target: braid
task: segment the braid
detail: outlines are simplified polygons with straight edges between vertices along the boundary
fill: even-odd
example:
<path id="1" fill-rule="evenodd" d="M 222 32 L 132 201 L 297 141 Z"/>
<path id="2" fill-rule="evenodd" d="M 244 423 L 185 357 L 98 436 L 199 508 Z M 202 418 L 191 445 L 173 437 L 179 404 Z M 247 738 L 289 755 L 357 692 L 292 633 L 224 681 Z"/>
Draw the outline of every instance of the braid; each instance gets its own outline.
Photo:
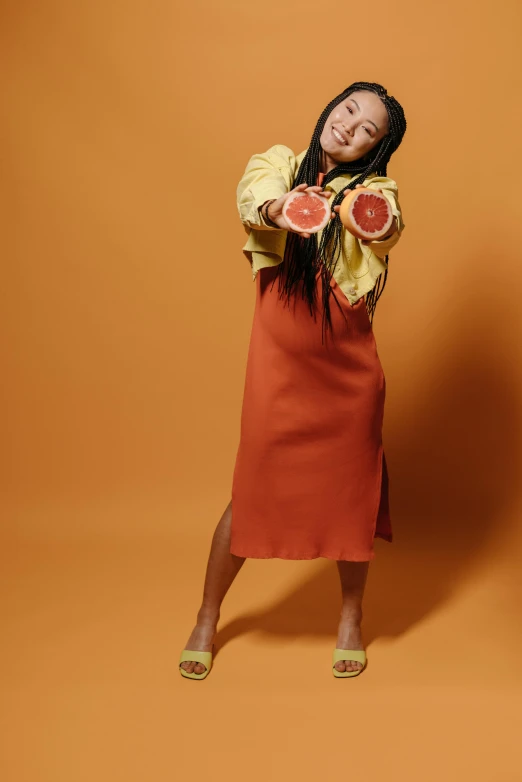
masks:
<path id="1" fill-rule="evenodd" d="M 378 95 L 386 107 L 389 120 L 389 133 L 365 157 L 352 162 L 340 164 L 323 177 L 323 187 L 337 177 L 347 173 L 353 177 L 348 186 L 338 193 L 331 204 L 331 209 L 342 202 L 346 191 L 353 189 L 373 173 L 378 176 L 386 176 L 390 157 L 400 144 L 406 129 L 406 120 L 401 105 L 379 84 L 364 82 L 354 82 L 328 104 L 319 118 L 308 149 L 296 175 L 293 187 L 304 183 L 313 184 L 317 182 L 322 155 L 320 140 L 326 121 L 333 109 L 355 91 L 371 91 Z M 315 282 L 319 271 L 322 279 L 323 329 L 331 326 L 330 296 L 332 275 L 342 250 L 341 236 L 343 227 L 338 214 L 324 228 L 319 246 L 316 233 L 307 240 L 295 233 L 288 232 L 284 258 L 286 274 L 280 276 L 279 289 L 280 295 L 289 301 L 299 287 L 302 297 L 307 301 L 312 316 L 316 308 L 317 287 Z M 375 288 L 366 295 L 366 306 L 371 323 L 376 305 L 386 283 L 388 268 L 377 280 Z"/>

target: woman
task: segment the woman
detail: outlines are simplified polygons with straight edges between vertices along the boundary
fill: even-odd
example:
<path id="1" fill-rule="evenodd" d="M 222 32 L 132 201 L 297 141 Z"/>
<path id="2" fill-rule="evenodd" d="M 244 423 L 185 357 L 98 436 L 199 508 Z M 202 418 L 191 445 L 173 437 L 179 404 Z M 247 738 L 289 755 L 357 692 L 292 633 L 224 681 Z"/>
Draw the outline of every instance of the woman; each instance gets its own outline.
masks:
<path id="1" fill-rule="evenodd" d="M 367 662 L 361 635 L 362 601 L 370 559 L 374 559 L 373 542 L 377 536 L 391 542 L 392 534 L 388 508 L 388 481 L 382 441 L 385 381 L 372 330 L 373 313 L 386 281 L 389 251 L 397 242 L 404 228 L 396 183 L 386 175 L 388 161 L 401 142 L 407 125 L 401 105 L 380 85 L 357 81 L 335 98 L 321 114 L 308 149 L 297 156 L 282 144 L 251 158 L 238 187 L 238 212 L 249 236 L 243 251 L 252 264 L 257 293 L 246 375 L 240 439 L 232 487 L 232 499 L 215 530 L 206 575 L 203 599 L 195 626 L 180 659 L 180 673 L 187 678 L 204 679 L 212 666 L 212 650 L 222 601 L 246 558 L 309 559 L 323 557 L 336 560 L 341 582 L 342 607 L 333 659 L 333 675 L 342 678 L 359 674 Z M 338 212 L 345 194 L 357 187 L 375 188 L 388 199 L 393 213 L 393 227 L 381 241 L 361 242 L 343 227 Z M 282 213 L 285 200 L 295 191 L 314 192 L 331 201 L 332 220 L 319 234 L 292 232 Z"/>

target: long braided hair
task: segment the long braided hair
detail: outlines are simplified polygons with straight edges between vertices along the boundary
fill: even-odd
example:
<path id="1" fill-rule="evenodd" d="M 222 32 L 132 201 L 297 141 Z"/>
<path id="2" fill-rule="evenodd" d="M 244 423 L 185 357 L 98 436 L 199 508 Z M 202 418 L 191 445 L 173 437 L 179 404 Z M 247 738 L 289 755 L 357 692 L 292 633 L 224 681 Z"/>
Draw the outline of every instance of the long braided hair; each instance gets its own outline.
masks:
<path id="1" fill-rule="evenodd" d="M 320 138 L 327 119 L 335 106 L 356 91 L 370 91 L 378 95 L 386 107 L 389 120 L 389 132 L 366 156 L 355 161 L 340 164 L 323 177 L 323 186 L 342 174 L 348 173 L 354 177 L 347 186 L 334 197 L 330 209 L 341 203 L 347 190 L 353 189 L 370 175 L 386 176 L 388 163 L 392 154 L 400 144 L 406 129 L 406 121 L 403 109 L 396 99 L 388 95 L 384 87 L 376 83 L 354 82 L 328 104 L 319 118 L 306 154 L 297 172 L 293 187 L 306 183 L 313 186 L 317 182 L 322 156 Z M 331 279 L 341 251 L 341 233 L 343 228 L 338 213 L 324 228 L 319 247 L 316 233 L 305 239 L 294 232 L 288 232 L 284 258 L 285 273 L 280 276 L 279 290 L 281 298 L 290 299 L 300 287 L 302 297 L 308 302 L 311 314 L 315 312 L 317 304 L 316 299 L 317 292 L 316 277 L 319 270 L 322 278 L 323 330 L 332 325 L 330 307 Z M 384 273 L 379 276 L 374 287 L 366 296 L 366 306 L 371 323 L 377 302 L 385 287 L 388 271 L 387 267 Z"/>

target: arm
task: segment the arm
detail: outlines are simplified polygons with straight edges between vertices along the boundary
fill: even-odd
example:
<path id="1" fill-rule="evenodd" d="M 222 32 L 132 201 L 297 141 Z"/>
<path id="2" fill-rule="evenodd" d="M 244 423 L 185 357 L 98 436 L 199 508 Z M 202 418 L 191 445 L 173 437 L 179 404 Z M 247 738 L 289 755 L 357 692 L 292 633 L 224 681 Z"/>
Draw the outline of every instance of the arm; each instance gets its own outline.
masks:
<path id="1" fill-rule="evenodd" d="M 245 227 L 249 229 L 272 231 L 282 231 L 266 223 L 260 209 L 268 200 L 277 199 L 290 191 L 297 167 L 296 159 L 291 149 L 282 145 L 276 145 L 266 152 L 252 156 L 249 161 L 237 188 L 237 205 L 240 218 Z"/>

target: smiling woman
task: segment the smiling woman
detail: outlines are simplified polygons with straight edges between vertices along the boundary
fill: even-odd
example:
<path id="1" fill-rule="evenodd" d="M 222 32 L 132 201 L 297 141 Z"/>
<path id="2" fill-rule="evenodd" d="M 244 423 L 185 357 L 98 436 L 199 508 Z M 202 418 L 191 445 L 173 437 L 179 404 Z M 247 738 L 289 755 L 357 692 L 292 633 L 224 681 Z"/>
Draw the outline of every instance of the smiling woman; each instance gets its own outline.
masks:
<path id="1" fill-rule="evenodd" d="M 358 675 L 367 660 L 360 632 L 361 606 L 368 563 L 374 556 L 374 537 L 392 540 L 386 463 L 382 440 L 385 380 L 377 352 L 371 321 L 378 293 L 378 282 L 387 271 L 387 252 L 398 242 L 403 226 L 396 183 L 387 176 L 387 163 L 401 142 L 407 124 L 401 107 L 380 85 L 356 82 L 331 101 L 319 118 L 308 149 L 298 155 L 282 144 L 251 157 L 237 189 L 238 212 L 249 237 L 243 250 L 250 261 L 256 286 L 256 303 L 247 366 L 241 423 L 241 433 L 232 484 L 232 498 L 214 534 L 199 619 L 179 662 L 183 677 L 205 678 L 212 664 L 212 644 L 223 598 L 246 558 L 311 559 L 321 557 L 336 560 L 341 580 L 343 608 L 332 672 L 337 678 Z M 386 199 L 389 233 L 382 240 L 365 243 L 343 227 L 338 210 L 345 196 L 360 185 L 380 192 L 378 199 Z M 306 212 L 311 224 L 300 218 Z M 295 210 L 303 208 L 299 221 Z"/>

